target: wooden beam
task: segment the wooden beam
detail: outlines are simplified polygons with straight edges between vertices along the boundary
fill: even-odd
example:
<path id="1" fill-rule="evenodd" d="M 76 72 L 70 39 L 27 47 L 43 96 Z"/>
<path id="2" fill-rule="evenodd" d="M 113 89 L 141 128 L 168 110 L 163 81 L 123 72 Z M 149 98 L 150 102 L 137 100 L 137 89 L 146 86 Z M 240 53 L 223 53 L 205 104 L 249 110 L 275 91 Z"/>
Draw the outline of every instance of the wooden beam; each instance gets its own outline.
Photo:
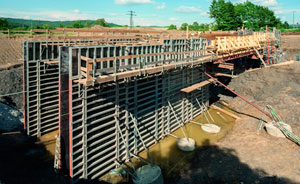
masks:
<path id="1" fill-rule="evenodd" d="M 81 56 L 81 60 L 87 61 L 89 63 L 93 63 L 93 59 L 83 56 Z"/>
<path id="2" fill-rule="evenodd" d="M 195 91 L 195 90 L 207 85 L 214 81 L 213 79 L 210 79 L 203 81 L 199 83 L 193 85 L 189 87 L 181 89 L 181 92 L 190 93 L 193 91 Z"/>
<path id="3" fill-rule="evenodd" d="M 131 77 L 135 76 L 151 74 L 159 73 L 165 71 L 171 70 L 172 69 L 176 69 L 177 66 L 181 66 L 182 65 L 186 66 L 193 65 L 198 65 L 206 63 L 211 61 L 211 56 L 206 56 L 193 61 L 185 61 L 174 63 L 169 64 L 161 66 L 152 67 L 150 68 L 140 69 L 129 71 L 119 73 L 108 75 L 101 76 L 96 79 L 96 82 L 100 84 L 103 83 L 110 82 L 115 80 L 115 78 L 122 79 Z M 77 80 L 74 82 L 78 82 L 84 85 L 89 86 L 93 85 L 93 81 L 92 80 L 80 79 L 81 80 Z"/>
<path id="4" fill-rule="evenodd" d="M 58 61 L 46 61 L 43 63 L 48 64 L 58 64 Z"/>
<path id="5" fill-rule="evenodd" d="M 170 52 L 156 53 L 148 54 L 132 55 L 126 56 L 110 57 L 98 58 L 94 60 L 89 60 L 89 62 L 94 62 L 92 61 L 98 62 L 111 61 L 115 60 L 130 59 L 138 58 L 142 57 L 159 56 L 165 55 L 178 54 L 176 55 L 181 54 L 187 54 L 200 52 L 203 50 L 193 50 L 195 51 L 191 51 L 175 52 Z M 86 61 L 88 60 L 85 57 Z"/>
<path id="6" fill-rule="evenodd" d="M 230 74 L 220 73 L 214 73 L 215 76 L 221 76 L 233 78 L 237 78 L 238 77 Z"/>
<path id="7" fill-rule="evenodd" d="M 218 68 L 220 68 L 232 70 L 234 69 L 234 64 L 230 63 L 220 63 L 218 66 Z"/>
<path id="8" fill-rule="evenodd" d="M 267 66 L 265 62 L 261 56 L 256 48 L 254 48 L 255 51 L 257 55 L 260 59 L 264 66 L 265 68 Z"/>
<path id="9" fill-rule="evenodd" d="M 214 105 L 211 105 L 211 107 L 215 109 L 228 115 L 236 119 L 241 119 L 241 118 L 234 114 L 225 110 L 218 107 Z"/>

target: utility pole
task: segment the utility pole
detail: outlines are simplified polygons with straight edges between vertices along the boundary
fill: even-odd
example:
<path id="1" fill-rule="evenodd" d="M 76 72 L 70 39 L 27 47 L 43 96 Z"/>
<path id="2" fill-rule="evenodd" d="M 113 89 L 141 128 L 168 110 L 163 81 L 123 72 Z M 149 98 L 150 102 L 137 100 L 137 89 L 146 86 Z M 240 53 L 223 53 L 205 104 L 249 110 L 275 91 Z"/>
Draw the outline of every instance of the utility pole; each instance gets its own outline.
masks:
<path id="1" fill-rule="evenodd" d="M 293 11 L 293 28 L 295 28 L 295 11 Z"/>
<path id="2" fill-rule="evenodd" d="M 126 14 L 130 16 L 130 28 L 132 28 L 134 24 L 133 20 L 133 16 L 136 16 L 135 12 L 131 10 L 130 12 L 129 10 L 129 14 Z"/>

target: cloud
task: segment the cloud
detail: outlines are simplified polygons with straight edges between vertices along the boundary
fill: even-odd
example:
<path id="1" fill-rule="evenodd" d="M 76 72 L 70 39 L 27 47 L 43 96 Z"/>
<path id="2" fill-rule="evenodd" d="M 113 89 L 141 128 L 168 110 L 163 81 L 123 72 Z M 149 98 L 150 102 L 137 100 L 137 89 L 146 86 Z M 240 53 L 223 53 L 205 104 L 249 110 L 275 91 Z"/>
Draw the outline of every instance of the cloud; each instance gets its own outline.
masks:
<path id="1" fill-rule="evenodd" d="M 259 0 L 262 5 L 265 6 L 274 6 L 278 4 L 277 1 L 278 0 Z"/>
<path id="2" fill-rule="evenodd" d="M 172 21 L 177 21 L 178 19 L 179 18 L 172 17 L 167 20 Z"/>
<path id="3" fill-rule="evenodd" d="M 76 13 L 80 13 L 80 10 L 76 9 L 74 9 L 73 12 Z"/>
<path id="4" fill-rule="evenodd" d="M 19 18 L 30 17 L 28 18 L 37 20 L 39 19 L 43 20 L 56 21 L 75 20 L 79 20 L 96 19 L 97 17 L 91 14 L 85 13 L 80 13 L 73 10 L 65 11 L 48 10 L 37 12 L 31 12 L 33 11 L 28 12 L 24 11 L 6 10 L 0 10 L 0 15 L 6 17 Z"/>
<path id="5" fill-rule="evenodd" d="M 118 16 L 120 14 L 114 13 L 110 13 L 109 16 Z"/>
<path id="6" fill-rule="evenodd" d="M 124 5 L 140 4 L 151 4 L 155 2 L 151 0 L 115 0 L 115 4 Z"/>
<path id="7" fill-rule="evenodd" d="M 203 11 L 199 8 L 201 7 L 187 6 L 180 6 L 174 10 L 176 11 L 174 12 L 181 13 L 200 13 Z"/>
<path id="8" fill-rule="evenodd" d="M 273 7 L 271 8 L 274 12 L 276 15 L 280 15 L 285 13 L 284 12 L 282 8 L 278 6 Z"/>
<path id="9" fill-rule="evenodd" d="M 161 5 L 156 6 L 156 9 L 161 10 L 166 8 L 166 3 L 163 2 Z"/>
<path id="10" fill-rule="evenodd" d="M 277 0 L 248 0 L 254 3 L 255 4 L 259 4 L 265 6 L 276 6 L 278 4 Z M 236 2 L 242 3 L 248 1 L 246 0 L 240 0 Z"/>
<path id="11" fill-rule="evenodd" d="M 201 12 L 201 15 L 204 16 L 209 16 L 209 12 Z"/>

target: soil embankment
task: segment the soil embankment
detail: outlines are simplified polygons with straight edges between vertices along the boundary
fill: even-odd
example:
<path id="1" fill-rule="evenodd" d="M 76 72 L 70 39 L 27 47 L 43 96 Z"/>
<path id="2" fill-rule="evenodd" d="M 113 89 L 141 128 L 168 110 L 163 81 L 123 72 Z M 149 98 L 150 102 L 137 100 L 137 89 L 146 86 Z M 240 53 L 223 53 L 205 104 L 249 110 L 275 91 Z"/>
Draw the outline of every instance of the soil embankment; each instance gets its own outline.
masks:
<path id="1" fill-rule="evenodd" d="M 230 105 L 243 119 L 237 121 L 232 131 L 228 134 L 226 138 L 219 142 L 218 145 L 221 149 L 227 149 L 234 150 L 235 154 L 241 162 L 247 164 L 249 168 L 256 171 L 263 177 L 256 181 L 263 182 L 265 177 L 270 178 L 270 183 L 300 183 L 300 165 L 299 146 L 287 139 L 283 138 L 275 138 L 269 135 L 262 129 L 258 135 L 256 132 L 257 126 L 262 114 L 251 106 L 247 104 L 239 98 L 234 98 L 222 95 L 221 99 L 226 100 Z M 237 78 L 232 80 L 229 86 L 239 93 L 249 99 L 263 108 L 267 105 L 271 105 L 286 123 L 292 126 L 294 133 L 300 137 L 300 63 L 296 63 L 292 65 L 267 68 L 242 74 Z M 245 183 L 251 182 L 246 179 Z M 269 121 L 265 116 L 264 120 Z"/>

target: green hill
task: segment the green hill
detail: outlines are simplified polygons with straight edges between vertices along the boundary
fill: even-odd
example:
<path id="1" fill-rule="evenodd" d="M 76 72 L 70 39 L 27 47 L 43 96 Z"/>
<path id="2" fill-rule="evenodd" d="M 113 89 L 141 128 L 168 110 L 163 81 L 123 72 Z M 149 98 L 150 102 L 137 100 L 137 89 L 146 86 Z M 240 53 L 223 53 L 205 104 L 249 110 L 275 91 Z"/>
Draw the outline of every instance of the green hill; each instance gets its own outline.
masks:
<path id="1" fill-rule="evenodd" d="M 71 26 L 76 22 L 80 21 L 81 24 L 85 26 L 86 22 L 90 22 L 91 24 L 95 24 L 96 22 L 96 20 L 83 20 L 65 21 L 52 21 L 38 20 L 24 19 L 10 18 L 6 18 L 8 22 L 9 26 L 9 27 L 14 28 L 22 27 L 26 28 L 39 26 L 40 27 L 41 27 L 46 24 L 53 28 L 62 27 L 66 27 Z M 110 26 L 108 27 L 122 27 L 122 26 L 117 24 L 111 23 L 106 23 Z"/>

